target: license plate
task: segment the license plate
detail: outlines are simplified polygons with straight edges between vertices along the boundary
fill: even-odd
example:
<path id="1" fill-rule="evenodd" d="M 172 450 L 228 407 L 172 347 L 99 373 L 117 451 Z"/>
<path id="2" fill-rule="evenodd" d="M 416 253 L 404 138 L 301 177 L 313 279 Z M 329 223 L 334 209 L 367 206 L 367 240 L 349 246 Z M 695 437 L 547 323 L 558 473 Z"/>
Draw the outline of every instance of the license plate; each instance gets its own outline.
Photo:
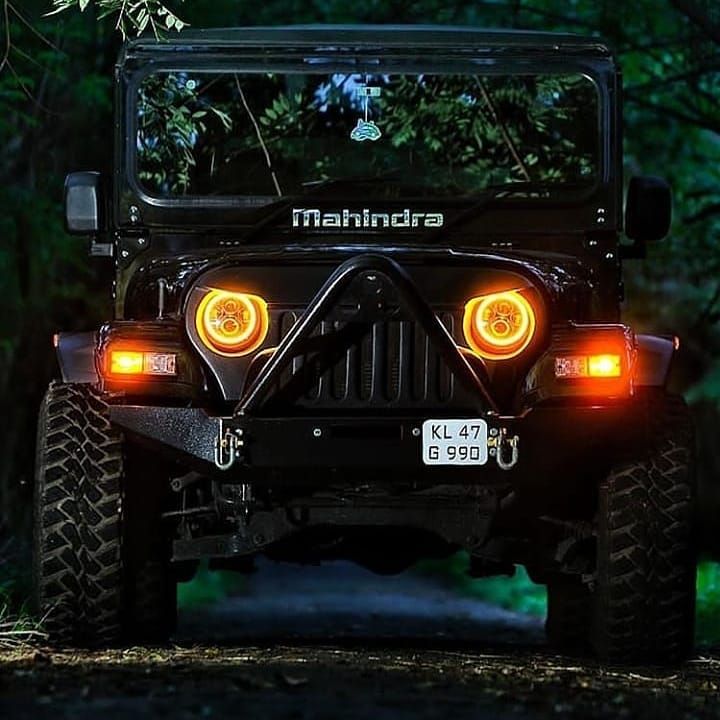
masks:
<path id="1" fill-rule="evenodd" d="M 427 465 L 482 465 L 486 463 L 488 458 L 487 434 L 487 422 L 480 419 L 451 419 L 433 420 L 425 420 L 422 429 L 423 453 L 423 463 Z"/>

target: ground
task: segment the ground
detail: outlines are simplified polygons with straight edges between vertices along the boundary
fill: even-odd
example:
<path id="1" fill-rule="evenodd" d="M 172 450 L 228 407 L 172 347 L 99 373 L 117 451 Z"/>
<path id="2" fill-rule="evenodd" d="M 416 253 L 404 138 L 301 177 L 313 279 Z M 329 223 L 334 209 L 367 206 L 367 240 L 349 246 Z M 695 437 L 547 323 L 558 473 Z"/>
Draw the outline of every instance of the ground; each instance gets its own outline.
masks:
<path id="1" fill-rule="evenodd" d="M 0 717 L 7 719 L 101 717 L 105 720 L 128 717 L 168 716 L 175 719 L 224 717 L 339 718 L 488 718 L 494 720 L 547 716 L 587 718 L 720 718 L 720 649 L 701 648 L 697 656 L 680 668 L 607 668 L 552 654 L 545 648 L 541 621 L 461 597 L 435 579 L 408 574 L 393 578 L 377 577 L 347 564 L 299 568 L 264 563 L 240 593 L 217 604 L 181 612 L 179 631 L 171 646 L 94 652 L 55 652 L 43 647 L 0 653 Z"/>

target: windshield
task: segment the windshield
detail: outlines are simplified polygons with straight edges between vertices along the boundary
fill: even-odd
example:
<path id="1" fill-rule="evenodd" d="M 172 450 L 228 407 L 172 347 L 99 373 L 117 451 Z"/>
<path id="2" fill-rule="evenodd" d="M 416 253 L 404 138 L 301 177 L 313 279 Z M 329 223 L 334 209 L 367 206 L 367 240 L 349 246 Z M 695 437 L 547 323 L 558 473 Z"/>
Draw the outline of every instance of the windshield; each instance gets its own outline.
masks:
<path id="1" fill-rule="evenodd" d="M 259 196 L 268 198 L 301 195 L 323 182 L 332 191 L 338 181 L 362 184 L 363 197 L 471 197 L 486 188 L 521 183 L 525 191 L 535 183 L 542 186 L 542 195 L 575 193 L 596 183 L 599 173 L 600 139 L 598 95 L 594 82 L 583 74 L 519 74 L 513 75 L 223 72 L 165 71 L 144 76 L 138 87 L 136 109 L 137 175 L 145 193 L 164 198 L 183 196 Z"/>

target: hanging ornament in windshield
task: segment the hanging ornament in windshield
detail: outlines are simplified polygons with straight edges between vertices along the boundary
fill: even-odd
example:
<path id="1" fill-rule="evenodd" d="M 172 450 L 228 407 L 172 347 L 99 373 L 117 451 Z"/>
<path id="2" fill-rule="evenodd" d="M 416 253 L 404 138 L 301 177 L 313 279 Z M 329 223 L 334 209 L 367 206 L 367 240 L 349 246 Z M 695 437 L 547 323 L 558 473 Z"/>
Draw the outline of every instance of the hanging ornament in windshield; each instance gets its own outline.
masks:
<path id="1" fill-rule="evenodd" d="M 363 86 L 358 87 L 358 94 L 364 98 L 364 119 L 359 118 L 356 125 L 350 133 L 350 138 L 355 141 L 363 142 L 367 140 L 377 141 L 383 134 L 374 121 L 369 120 L 369 98 L 374 97 L 379 97 L 381 93 L 381 87 Z"/>

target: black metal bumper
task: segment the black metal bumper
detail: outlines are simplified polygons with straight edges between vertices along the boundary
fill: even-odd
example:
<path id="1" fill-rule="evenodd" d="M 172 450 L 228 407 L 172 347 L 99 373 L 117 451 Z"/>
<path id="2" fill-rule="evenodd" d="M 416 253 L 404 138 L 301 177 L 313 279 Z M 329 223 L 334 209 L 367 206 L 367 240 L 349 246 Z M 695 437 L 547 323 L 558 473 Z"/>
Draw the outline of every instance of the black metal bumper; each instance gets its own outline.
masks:
<path id="1" fill-rule="evenodd" d="M 427 466 L 423 463 L 421 419 L 409 417 L 339 417 L 223 418 L 210 416 L 202 409 L 119 405 L 110 407 L 111 421 L 131 434 L 154 444 L 158 450 L 166 450 L 173 456 L 184 456 L 188 463 L 206 472 L 219 472 L 222 461 L 240 475 L 247 469 L 298 469 L 302 468 L 375 469 L 389 473 L 424 473 L 427 479 L 442 478 L 443 482 L 477 483 L 503 481 L 541 483 L 558 473 L 569 476 L 577 471 L 596 469 L 599 463 L 637 454 L 646 443 L 645 430 L 647 426 L 639 402 L 602 406 L 548 406 L 535 408 L 520 418 L 488 420 L 489 431 L 505 429 L 509 436 L 518 437 L 518 462 L 508 473 L 501 468 L 492 449 L 485 465 L 459 466 Z M 228 436 L 239 441 L 231 464 L 229 452 Z M 510 461 L 509 451 L 503 448 L 503 460 Z"/>
<path id="2" fill-rule="evenodd" d="M 595 451 L 606 454 L 637 443 L 635 429 L 646 425 L 632 420 L 632 401 L 602 406 L 544 407 L 528 411 L 518 417 L 500 417 L 482 365 L 470 362 L 404 269 L 389 257 L 368 254 L 354 257 L 341 264 L 326 281 L 301 316 L 244 391 L 231 416 L 215 417 L 198 408 L 112 405 L 111 420 L 123 429 L 164 447 L 210 469 L 277 468 L 348 468 L 423 469 L 430 474 L 476 479 L 517 467 L 530 474 L 564 465 Z M 397 312 L 419 324 L 471 400 L 465 414 L 439 408 L 423 417 L 394 414 L 370 416 L 370 410 L 350 416 L 334 415 L 310 416 L 301 412 L 273 414 L 271 398 L 282 391 L 282 382 L 296 356 L 305 352 L 319 323 L 334 310 L 353 281 L 359 277 L 382 279 L 372 294 L 359 300 L 356 322 L 370 324 Z M 481 466 L 423 466 L 422 421 L 447 417 L 466 418 L 488 423 L 488 462 Z"/>

